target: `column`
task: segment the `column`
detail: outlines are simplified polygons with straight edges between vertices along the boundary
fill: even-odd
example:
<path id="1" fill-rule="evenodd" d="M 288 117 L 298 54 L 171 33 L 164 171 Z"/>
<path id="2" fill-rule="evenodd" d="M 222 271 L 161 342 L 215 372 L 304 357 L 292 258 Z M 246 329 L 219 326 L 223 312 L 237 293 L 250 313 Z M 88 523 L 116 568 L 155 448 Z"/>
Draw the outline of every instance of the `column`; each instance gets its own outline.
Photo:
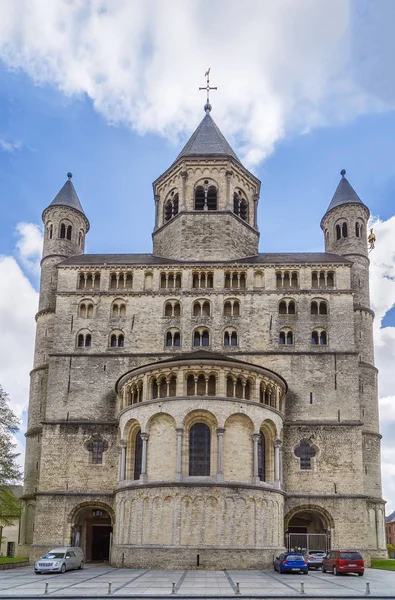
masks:
<path id="1" fill-rule="evenodd" d="M 120 443 L 121 450 L 120 467 L 120 480 L 123 481 L 126 479 L 126 457 L 127 443 L 125 440 L 121 440 Z"/>
<path id="2" fill-rule="evenodd" d="M 254 434 L 252 435 L 253 441 L 253 483 L 260 483 L 259 475 L 258 470 L 258 445 L 260 437 L 260 434 Z"/>
<path id="3" fill-rule="evenodd" d="M 217 475 L 216 480 L 219 481 L 223 481 L 224 479 L 223 468 L 223 437 L 225 430 L 224 428 L 217 428 L 217 438 L 218 452 L 217 471 Z"/>
<path id="4" fill-rule="evenodd" d="M 259 198 L 258 194 L 254 194 L 253 198 L 254 204 L 254 222 L 253 226 L 257 231 L 258 229 L 258 221 L 257 214 L 258 202 Z"/>
<path id="5" fill-rule="evenodd" d="M 232 173 L 231 171 L 227 171 L 226 174 L 226 210 L 230 210 L 232 209 L 231 205 L 230 192 L 230 184 Z"/>
<path id="6" fill-rule="evenodd" d="M 142 445 L 142 465 L 141 470 L 140 481 L 145 482 L 147 481 L 147 448 L 148 434 L 144 433 L 141 433 Z"/>
<path id="7" fill-rule="evenodd" d="M 187 176 L 187 171 L 183 171 L 181 172 L 182 182 L 182 200 L 180 210 L 185 210 L 186 208 L 186 181 L 188 174 Z"/>
<path id="8" fill-rule="evenodd" d="M 274 445 L 274 479 L 276 484 L 280 487 L 280 457 L 281 441 L 279 440 L 275 440 Z"/>
<path id="9" fill-rule="evenodd" d="M 155 225 L 154 229 L 156 230 L 158 228 L 159 224 L 158 225 L 159 207 L 159 195 L 155 195 L 154 197 L 155 203 Z"/>
<path id="10" fill-rule="evenodd" d="M 182 480 L 182 452 L 183 432 L 183 428 L 176 428 L 177 438 L 177 448 L 176 471 L 176 478 L 177 482 Z"/>

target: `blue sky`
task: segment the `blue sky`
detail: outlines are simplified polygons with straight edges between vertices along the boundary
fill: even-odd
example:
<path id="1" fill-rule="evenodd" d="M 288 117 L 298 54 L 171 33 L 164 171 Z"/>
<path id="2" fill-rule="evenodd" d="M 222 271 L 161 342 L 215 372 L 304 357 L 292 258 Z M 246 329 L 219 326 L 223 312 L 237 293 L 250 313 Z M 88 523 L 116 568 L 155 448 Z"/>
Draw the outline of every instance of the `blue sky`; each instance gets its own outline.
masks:
<path id="1" fill-rule="evenodd" d="M 31 369 L 39 270 L 41 213 L 64 184 L 68 170 L 92 227 L 87 237 L 87 252 L 150 252 L 154 212 L 152 181 L 171 164 L 185 142 L 203 117 L 204 93 L 197 90 L 205 83 L 204 72 L 211 65 L 211 83 L 219 88 L 212 95 L 212 116 L 240 158 L 262 181 L 259 218 L 261 252 L 323 251 L 323 238 L 319 224 L 340 179 L 340 170 L 345 167 L 349 181 L 373 215 L 378 245 L 371 257 L 371 301 L 376 314 L 376 363 L 380 369 L 380 402 L 382 419 L 384 492 L 390 509 L 395 509 L 395 399 L 393 381 L 395 353 L 395 77 L 393 68 L 395 7 L 393 0 L 280 0 L 275 2 L 226 0 L 144 0 L 100 0 L 30 0 L 28 11 L 23 0 L 0 4 L 0 331 L 0 383 L 10 392 L 15 410 L 22 415 L 28 401 L 28 373 Z M 9 289 L 14 290 L 12 311 L 9 305 Z"/>

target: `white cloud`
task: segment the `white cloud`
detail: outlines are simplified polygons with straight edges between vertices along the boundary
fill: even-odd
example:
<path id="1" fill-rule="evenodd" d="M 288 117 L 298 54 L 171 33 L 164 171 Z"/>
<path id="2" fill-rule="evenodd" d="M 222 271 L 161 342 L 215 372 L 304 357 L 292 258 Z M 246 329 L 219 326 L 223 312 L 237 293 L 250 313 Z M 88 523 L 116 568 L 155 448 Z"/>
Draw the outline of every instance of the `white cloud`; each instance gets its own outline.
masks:
<path id="1" fill-rule="evenodd" d="M 381 431 L 383 435 L 382 450 L 383 496 L 388 501 L 387 514 L 395 509 L 395 406 L 394 383 L 395 347 L 395 327 L 382 327 L 382 321 L 387 312 L 395 305 L 395 216 L 385 221 L 373 217 L 370 225 L 374 228 L 377 239 L 375 248 L 369 255 L 371 263 L 371 305 L 376 314 L 374 329 L 375 329 L 375 359 L 379 372 L 380 419 Z"/>
<path id="2" fill-rule="evenodd" d="M 0 138 L 0 150 L 3 150 L 11 153 L 21 148 L 21 144 L 18 142 L 10 142 Z"/>
<path id="3" fill-rule="evenodd" d="M 16 246 L 18 253 L 18 257 L 25 269 L 33 275 L 38 276 L 40 271 L 40 262 L 42 250 L 43 239 L 41 229 L 37 224 L 20 222 L 16 227 L 16 232 L 19 237 Z"/>
<path id="4" fill-rule="evenodd" d="M 369 1 L 323 0 L 215 0 L 64 0 L 15 0 L 0 3 L 0 59 L 11 69 L 22 69 L 39 84 L 52 84 L 68 95 L 88 95 L 96 108 L 110 123 L 125 123 L 141 132 L 154 131 L 172 138 L 188 131 L 195 125 L 205 100 L 204 93 L 196 89 L 204 83 L 203 74 L 208 66 L 212 66 L 212 84 L 218 86 L 218 92 L 211 93 L 215 117 L 224 129 L 240 141 L 239 151 L 248 165 L 256 164 L 271 152 L 276 142 L 286 133 L 293 131 L 304 132 L 318 125 L 349 120 L 362 113 L 395 105 L 392 64 L 395 43 L 390 29 L 384 25 L 392 22 L 394 3 L 381 0 L 379 11 Z M 380 71 L 369 58 L 371 47 L 380 59 Z"/>

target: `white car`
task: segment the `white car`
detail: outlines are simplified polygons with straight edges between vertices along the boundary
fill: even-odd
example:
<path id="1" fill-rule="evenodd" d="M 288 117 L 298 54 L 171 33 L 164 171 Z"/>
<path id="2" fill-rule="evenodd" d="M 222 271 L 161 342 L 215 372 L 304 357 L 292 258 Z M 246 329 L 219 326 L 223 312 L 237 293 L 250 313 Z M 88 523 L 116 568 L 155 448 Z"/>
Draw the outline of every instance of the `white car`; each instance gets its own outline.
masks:
<path id="1" fill-rule="evenodd" d="M 67 570 L 78 569 L 83 569 L 85 562 L 85 558 L 82 549 L 78 547 L 59 547 L 61 548 L 56 548 L 43 555 L 34 565 L 34 570 L 36 574 L 54 572 L 63 573 Z"/>

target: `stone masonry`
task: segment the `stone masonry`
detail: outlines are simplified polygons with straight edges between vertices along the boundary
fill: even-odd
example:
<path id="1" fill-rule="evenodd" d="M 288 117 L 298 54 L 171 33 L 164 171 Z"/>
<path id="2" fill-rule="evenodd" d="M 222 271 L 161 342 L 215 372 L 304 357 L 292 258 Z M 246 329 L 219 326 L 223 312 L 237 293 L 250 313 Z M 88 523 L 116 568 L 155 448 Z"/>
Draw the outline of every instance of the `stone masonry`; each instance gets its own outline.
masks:
<path id="1" fill-rule="evenodd" d="M 275 555 L 287 546 L 358 549 L 367 559 L 386 556 L 383 502 L 381 492 L 377 376 L 373 355 L 373 313 L 370 308 L 367 227 L 369 212 L 344 175 L 321 222 L 325 241 L 325 253 L 259 254 L 257 217 L 260 182 L 242 165 L 212 119 L 209 104 L 204 119 L 172 166 L 154 182 L 155 217 L 152 254 L 84 255 L 85 237 L 90 227 L 69 175 L 66 183 L 43 214 L 44 241 L 34 363 L 31 378 L 20 553 L 34 559 L 52 547 L 65 544 L 82 545 L 88 560 L 109 559 L 112 566 L 142 568 L 270 568 Z"/>

